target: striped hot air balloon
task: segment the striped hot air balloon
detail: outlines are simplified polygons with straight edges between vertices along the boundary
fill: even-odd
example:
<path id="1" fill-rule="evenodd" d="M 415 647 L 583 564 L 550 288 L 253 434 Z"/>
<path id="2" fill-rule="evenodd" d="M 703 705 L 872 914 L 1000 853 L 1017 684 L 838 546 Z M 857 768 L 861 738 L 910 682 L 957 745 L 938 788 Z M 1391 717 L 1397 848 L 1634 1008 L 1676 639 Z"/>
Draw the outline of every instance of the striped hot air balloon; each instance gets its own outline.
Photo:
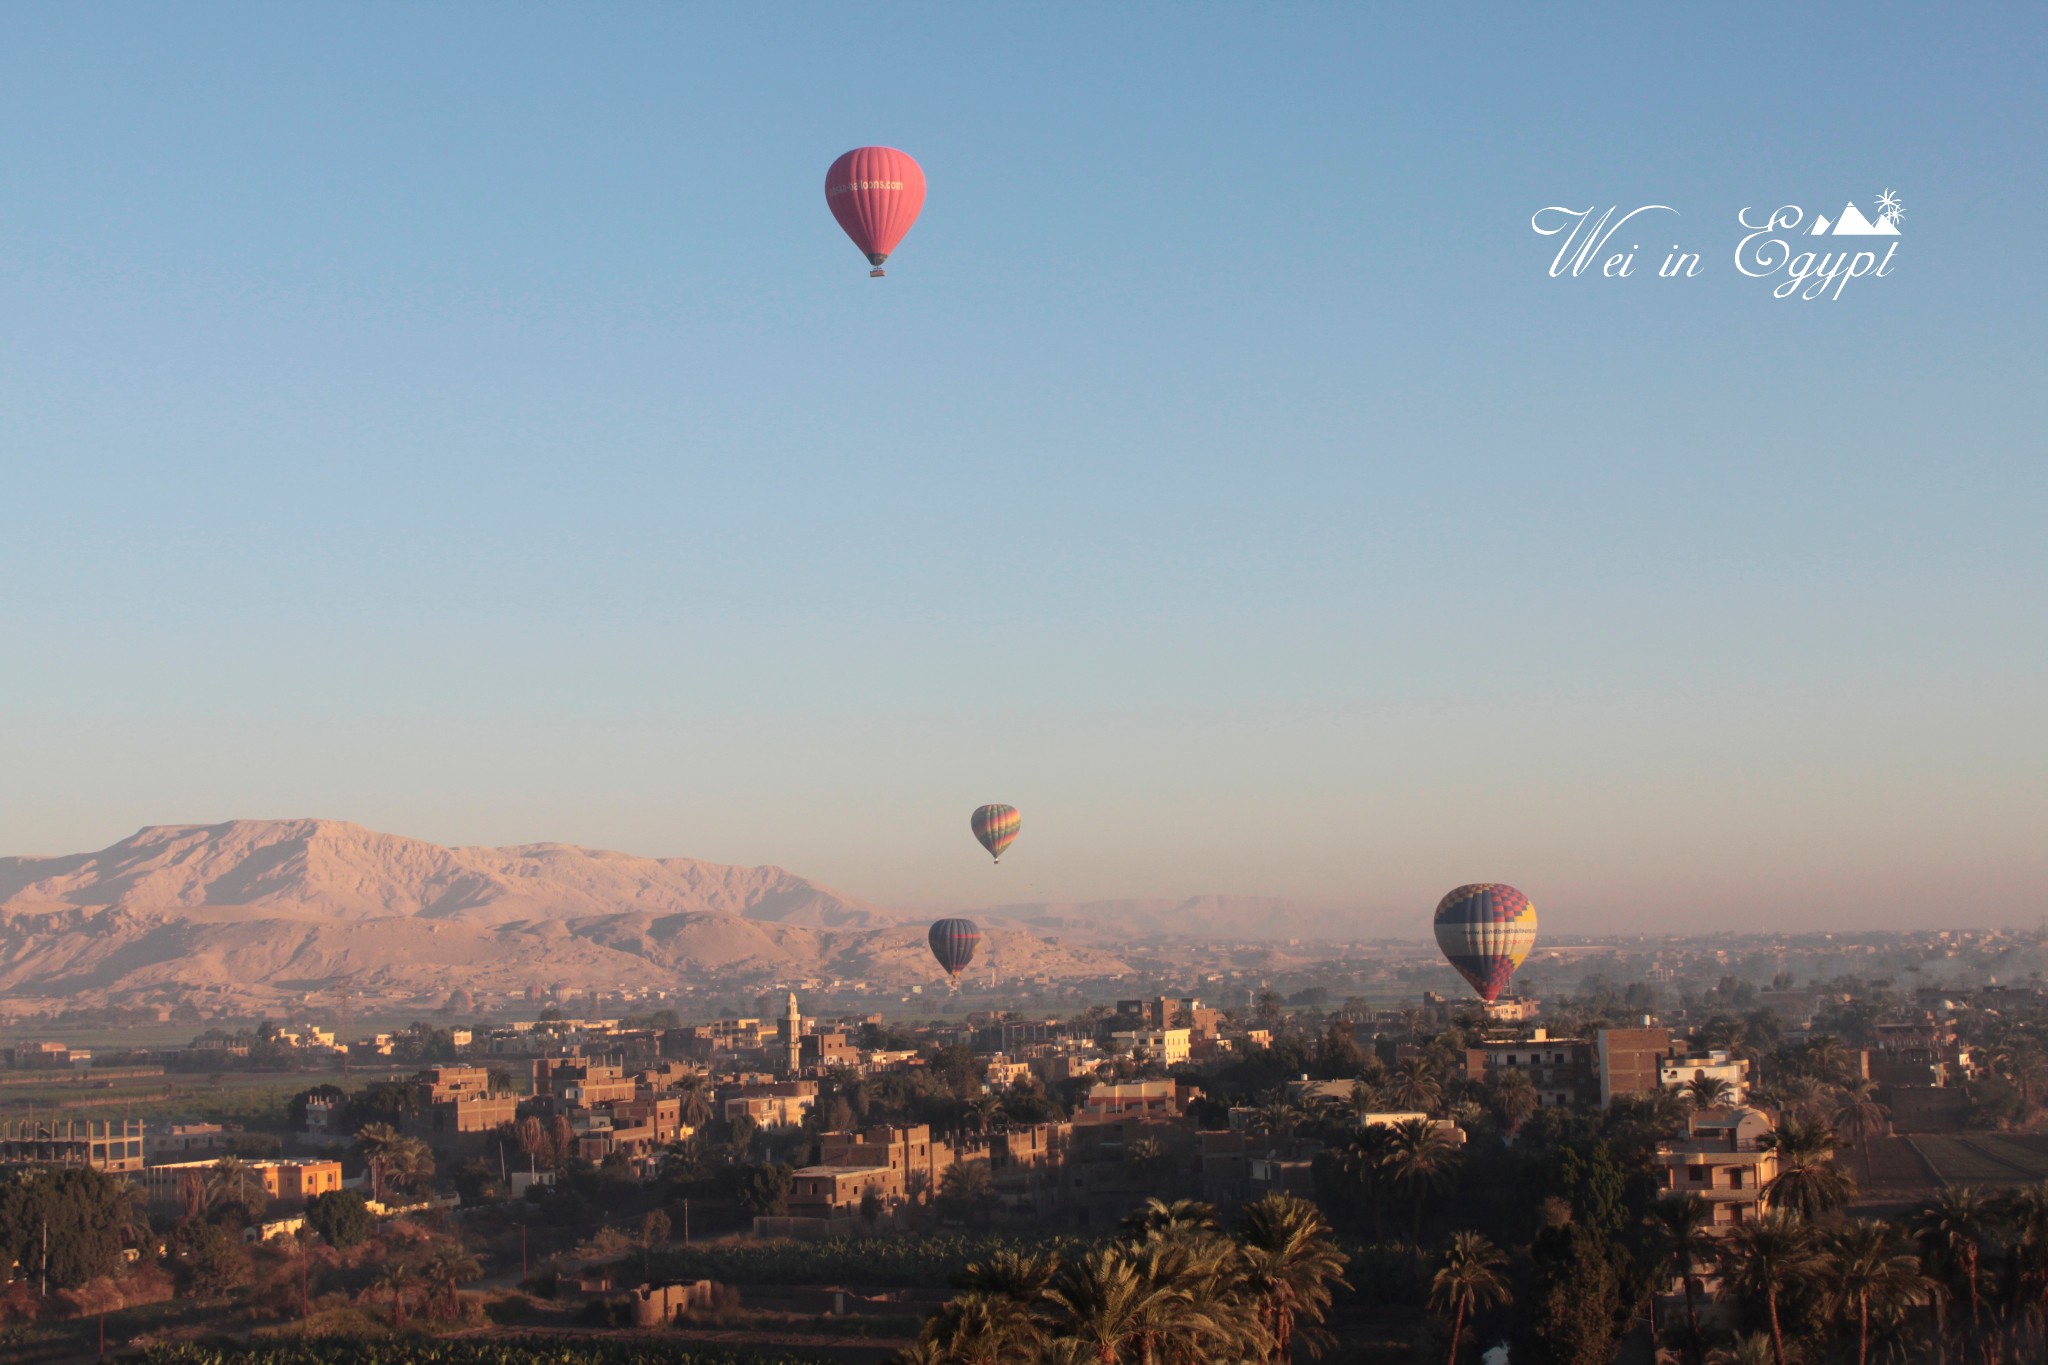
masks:
<path id="1" fill-rule="evenodd" d="M 1021 825 L 1021 816 L 1015 808 L 1001 804 L 988 804 L 976 809 L 971 818 L 971 827 L 976 838 L 990 853 L 997 862 L 1017 836 Z"/>
<path id="2" fill-rule="evenodd" d="M 1525 961 L 1535 942 L 1538 921 L 1534 907 L 1521 892 L 1506 884 L 1485 883 L 1461 886 L 1444 897 L 1435 911 L 1434 928 L 1441 952 L 1486 1003 L 1492 1004 L 1508 985 L 1514 971 Z"/>
<path id="3" fill-rule="evenodd" d="M 973 921 L 963 918 L 943 918 L 933 924 L 928 933 L 928 941 L 932 952 L 944 970 L 957 981 L 958 975 L 971 963 L 981 938 L 980 930 Z"/>

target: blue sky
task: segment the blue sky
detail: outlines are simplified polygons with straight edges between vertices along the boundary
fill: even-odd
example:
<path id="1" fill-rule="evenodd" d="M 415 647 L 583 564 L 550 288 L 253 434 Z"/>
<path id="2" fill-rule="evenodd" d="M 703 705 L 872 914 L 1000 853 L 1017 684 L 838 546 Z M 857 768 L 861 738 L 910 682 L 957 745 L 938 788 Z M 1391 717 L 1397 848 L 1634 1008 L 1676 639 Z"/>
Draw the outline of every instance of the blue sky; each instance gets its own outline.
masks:
<path id="1" fill-rule="evenodd" d="M 1218 892 L 1281 894 L 1406 925 L 1463 880 L 1513 880 L 1562 931 L 1677 924 L 2031 923 L 2048 910 L 2048 577 L 2041 213 L 2048 18 L 2039 7 L 1714 8 L 1102 7 L 239 6 L 45 7 L 0 10 L 0 578 L 0 830 L 9 853 L 96 848 L 146 823 L 317 813 L 447 842 L 565 841 L 785 867 L 899 906 Z M 1831 214 L 1891 187 L 1907 206 L 1895 272 L 1824 301 L 1779 300 L 1732 268 L 1738 209 L 1791 203 Z M 1663 232 L 1704 258 L 1699 279 L 1549 279 L 1538 207 L 1676 206 Z M 911 150 L 930 177 L 927 209 L 879 282 L 824 208 L 824 166 L 869 141 Z M 979 859 L 965 814 L 986 799 L 1022 807 L 1025 833 L 1000 869 Z"/>

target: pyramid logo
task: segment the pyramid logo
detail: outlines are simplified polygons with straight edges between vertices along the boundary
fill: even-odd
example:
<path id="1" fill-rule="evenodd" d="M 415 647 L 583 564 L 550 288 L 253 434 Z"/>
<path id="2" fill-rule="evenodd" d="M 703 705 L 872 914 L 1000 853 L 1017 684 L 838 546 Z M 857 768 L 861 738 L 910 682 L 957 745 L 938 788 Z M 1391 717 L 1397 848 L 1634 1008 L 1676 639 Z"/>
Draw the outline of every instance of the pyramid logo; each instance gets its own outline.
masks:
<path id="1" fill-rule="evenodd" d="M 1904 211 L 1897 196 L 1887 188 L 1876 200 L 1878 216 L 1875 222 L 1868 218 L 1851 201 L 1831 224 L 1825 215 L 1817 215 L 1808 235 L 1894 235 L 1900 235 L 1899 220 Z"/>

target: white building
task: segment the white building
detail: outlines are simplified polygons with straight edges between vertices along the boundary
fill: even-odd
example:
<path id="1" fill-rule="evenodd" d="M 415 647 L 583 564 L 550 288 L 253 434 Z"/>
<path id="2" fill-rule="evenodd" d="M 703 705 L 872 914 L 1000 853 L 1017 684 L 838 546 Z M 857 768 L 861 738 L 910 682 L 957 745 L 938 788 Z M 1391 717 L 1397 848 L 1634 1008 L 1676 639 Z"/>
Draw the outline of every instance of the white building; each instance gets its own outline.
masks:
<path id="1" fill-rule="evenodd" d="M 1727 1083 L 1728 1092 L 1720 1102 L 1722 1108 L 1745 1105 L 1749 1094 L 1749 1064 L 1747 1059 L 1732 1057 L 1727 1051 L 1716 1050 L 1705 1053 L 1667 1058 L 1660 1064 L 1659 1077 L 1661 1088 L 1682 1090 L 1698 1079 L 1718 1079 Z"/>
<path id="2" fill-rule="evenodd" d="M 1146 1028 L 1129 1031 L 1118 1031 L 1112 1034 L 1113 1041 L 1127 1046 L 1132 1057 L 1169 1067 L 1187 1061 L 1191 1052 L 1191 1028 Z"/>

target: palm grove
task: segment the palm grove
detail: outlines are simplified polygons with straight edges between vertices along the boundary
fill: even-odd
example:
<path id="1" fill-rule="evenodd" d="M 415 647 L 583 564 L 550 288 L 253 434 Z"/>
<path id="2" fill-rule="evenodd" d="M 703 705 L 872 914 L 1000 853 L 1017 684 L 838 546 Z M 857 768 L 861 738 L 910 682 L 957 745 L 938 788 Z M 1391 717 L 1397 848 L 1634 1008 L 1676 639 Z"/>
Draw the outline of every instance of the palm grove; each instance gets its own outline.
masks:
<path id="1" fill-rule="evenodd" d="M 1691 1111 L 1728 1105 L 1727 1084 L 1713 1079 L 1616 1101 L 1603 1111 L 1540 1107 L 1528 1077 L 1512 1070 L 1467 1079 L 1468 1026 L 1414 1033 L 1398 1062 L 1365 1051 L 1344 1020 L 1280 1019 L 1272 1047 L 1198 1074 L 1210 1097 L 1205 1116 L 1314 1147 L 1312 1200 L 1271 1195 L 1230 1220 L 1190 1199 L 1153 1200 L 1111 1240 L 1082 1254 L 1008 1255 L 973 1265 L 907 1358 L 920 1363 L 1082 1359 L 1150 1365 L 1169 1359 L 1271 1361 L 1336 1350 L 1351 1359 L 1367 1337 L 1393 1358 L 1459 1362 L 1505 1340 L 1517 1365 L 1607 1365 L 1632 1331 L 1646 1334 L 1662 1360 L 1689 1365 L 1812 1365 L 1820 1361 L 1998 1363 L 2048 1359 L 2048 1183 L 2002 1188 L 1949 1187 L 1919 1205 L 1869 1216 L 1854 1206 L 1890 1119 L 1839 1033 L 1786 1042 L 1768 1010 L 1712 1016 L 1695 1039 L 1748 1058 L 1759 1081 L 1749 1101 L 1776 1119 L 1763 1141 L 1777 1161 L 1757 1219 L 1717 1227 L 1705 1199 L 1665 1188 L 1657 1148 L 1683 1133 Z M 2047 1070 L 2031 1022 L 1979 1041 L 1992 1066 L 1970 1095 L 1988 1124 L 2029 1127 Z M 1441 1124 L 1420 1118 L 1361 1126 L 1360 1115 L 1389 1109 L 1454 1120 L 1468 1140 L 1455 1145 Z M 1352 1082 L 1331 1099 L 1284 1084 L 1299 1077 Z M 1413 1329 L 1392 1343 L 1384 1326 L 1405 1317 Z"/>

